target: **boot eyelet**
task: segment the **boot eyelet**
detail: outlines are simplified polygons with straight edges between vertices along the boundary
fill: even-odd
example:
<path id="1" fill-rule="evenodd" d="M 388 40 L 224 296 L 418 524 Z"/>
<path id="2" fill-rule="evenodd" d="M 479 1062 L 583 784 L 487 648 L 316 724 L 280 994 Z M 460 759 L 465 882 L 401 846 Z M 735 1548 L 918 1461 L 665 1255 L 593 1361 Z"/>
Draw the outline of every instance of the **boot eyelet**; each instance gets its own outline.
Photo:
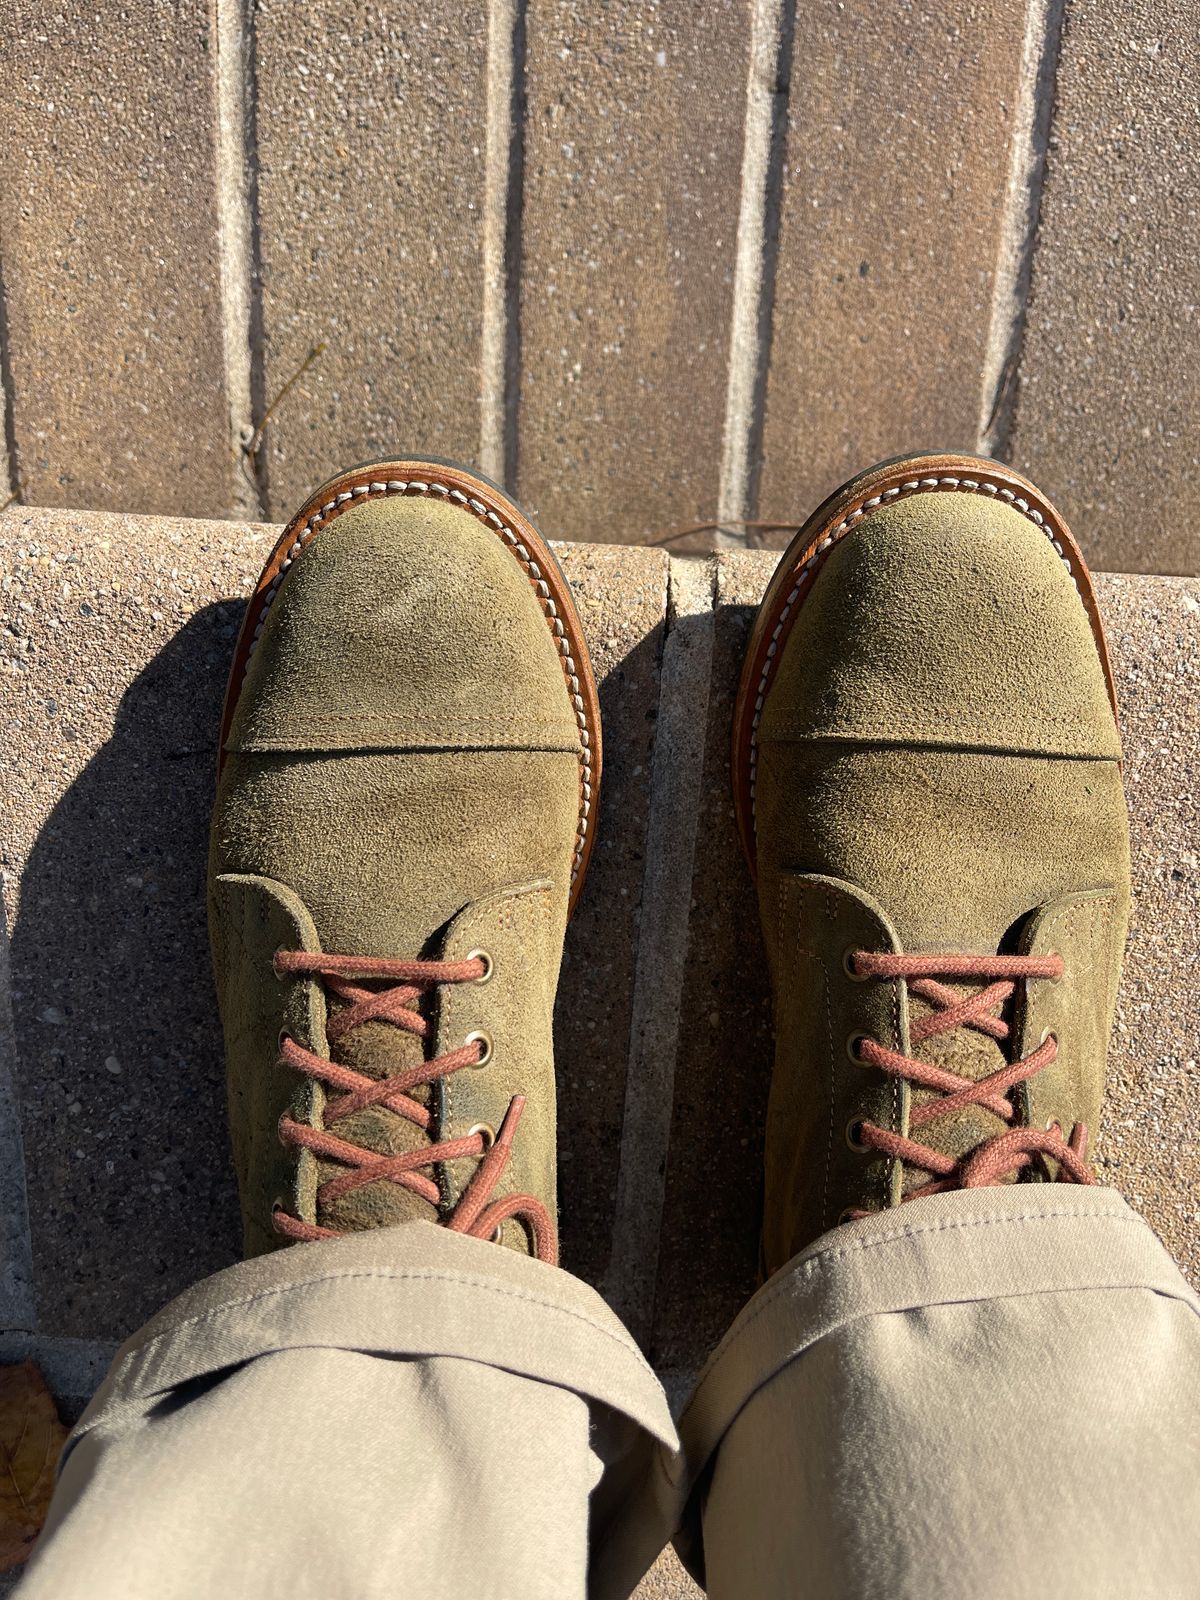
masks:
<path id="1" fill-rule="evenodd" d="M 495 1144 L 496 1136 L 495 1130 L 489 1125 L 485 1123 L 477 1123 L 468 1129 L 467 1138 L 479 1134 L 483 1141 L 483 1147 L 485 1151 L 489 1149 Z"/>
<path id="2" fill-rule="evenodd" d="M 484 1067 L 491 1061 L 494 1053 L 494 1043 L 490 1034 L 482 1030 L 476 1030 L 466 1035 L 465 1045 L 480 1044 L 481 1052 L 479 1059 L 471 1065 L 477 1069 Z"/>
<path id="3" fill-rule="evenodd" d="M 837 1219 L 837 1225 L 841 1226 L 858 1219 L 857 1211 L 853 1208 L 847 1207 L 840 1212 Z"/>
<path id="4" fill-rule="evenodd" d="M 857 952 L 854 947 L 849 947 L 843 952 L 842 961 L 843 970 L 852 981 L 861 983 L 868 981 L 868 975 L 857 970 L 855 959 Z"/>
<path id="5" fill-rule="evenodd" d="M 862 1141 L 861 1136 L 865 1119 L 860 1116 L 851 1120 L 847 1125 L 845 1131 L 845 1137 L 848 1147 L 856 1153 L 863 1154 L 868 1153 L 872 1147 Z"/>
<path id="6" fill-rule="evenodd" d="M 498 1223 L 489 1237 L 489 1242 L 496 1244 L 501 1244 L 503 1237 L 503 1223 Z"/>
<path id="7" fill-rule="evenodd" d="M 282 1057 L 285 1043 L 291 1042 L 291 1036 L 286 1028 L 281 1028 L 278 1033 L 277 1038 L 277 1054 Z"/>
<path id="8" fill-rule="evenodd" d="M 846 1053 L 848 1058 L 854 1065 L 864 1067 L 871 1065 L 862 1055 L 859 1047 L 869 1039 L 869 1035 L 860 1031 L 850 1033 L 846 1041 Z"/>
<path id="9" fill-rule="evenodd" d="M 1052 1040 L 1057 1048 L 1058 1039 L 1056 1034 L 1052 1028 L 1045 1028 L 1042 1031 L 1039 1041 L 1039 1048 L 1049 1040 Z"/>
<path id="10" fill-rule="evenodd" d="M 494 974 L 495 966 L 494 959 L 490 952 L 482 948 L 476 948 L 467 953 L 467 961 L 478 960 L 484 962 L 484 971 L 480 976 L 472 980 L 476 984 L 482 985 L 488 983 Z"/>
<path id="11" fill-rule="evenodd" d="M 1057 1134 L 1060 1138 L 1062 1135 L 1062 1126 L 1060 1120 L 1054 1117 L 1048 1117 L 1045 1122 L 1045 1131 Z"/>

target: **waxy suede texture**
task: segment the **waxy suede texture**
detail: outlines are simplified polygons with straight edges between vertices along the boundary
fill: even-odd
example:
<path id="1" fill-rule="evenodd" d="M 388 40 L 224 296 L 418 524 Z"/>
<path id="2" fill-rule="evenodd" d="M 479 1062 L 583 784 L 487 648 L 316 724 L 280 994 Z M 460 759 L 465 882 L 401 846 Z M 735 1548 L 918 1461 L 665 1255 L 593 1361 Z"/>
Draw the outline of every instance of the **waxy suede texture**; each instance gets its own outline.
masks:
<path id="1" fill-rule="evenodd" d="M 555 644 L 522 567 L 490 530 L 456 506 L 399 498 L 356 505 L 333 521 L 296 560 L 269 613 L 233 718 L 214 816 L 210 863 L 210 926 L 227 1050 L 230 1118 L 249 1255 L 278 1246 L 270 1215 L 276 1202 L 309 1221 L 348 1231 L 434 1215 L 428 1203 L 390 1182 L 374 1182 L 317 1211 L 316 1187 L 344 1169 L 283 1147 L 276 1132 L 280 1114 L 320 1127 L 326 1091 L 276 1063 L 279 1030 L 326 1056 L 326 997 L 319 982 L 277 979 L 271 959 L 280 947 L 392 958 L 458 959 L 482 947 L 495 963 L 488 982 L 442 987 L 422 1007 L 433 1029 L 428 1042 L 379 1021 L 355 1029 L 335 1045 L 334 1058 L 375 1079 L 458 1047 L 476 1030 L 492 1036 L 493 1059 L 416 1094 L 433 1110 L 436 1138 L 458 1139 L 480 1123 L 496 1130 L 514 1093 L 528 1098 L 510 1162 L 494 1194 L 530 1192 L 555 1211 L 555 1095 L 550 1023 L 565 926 L 579 798 L 579 737 Z M 339 1121 L 332 1132 L 384 1154 L 425 1144 L 427 1135 L 388 1109 L 375 1105 Z M 466 1158 L 436 1172 L 446 1214 L 476 1166 Z M 525 1228 L 514 1219 L 504 1224 L 504 1243 L 526 1250 Z"/>
<path id="2" fill-rule="evenodd" d="M 912 1107 L 929 1096 L 851 1059 L 851 1040 L 858 1032 L 909 1053 L 909 1023 L 926 1009 L 900 982 L 858 981 L 845 969 L 847 951 L 1061 953 L 1066 963 L 1062 980 L 1019 983 L 1004 1045 L 965 1027 L 923 1043 L 920 1056 L 974 1080 L 1035 1049 L 1047 1028 L 1059 1038 L 1059 1059 L 1015 1095 L 1014 1126 L 1086 1123 L 1094 1140 L 1128 912 L 1128 841 L 1117 732 L 1091 627 L 1071 577 L 1047 536 L 1016 510 L 974 494 L 939 492 L 914 496 L 873 513 L 831 550 L 796 618 L 766 700 L 759 736 L 756 824 L 760 911 L 775 987 L 777 1050 L 767 1126 L 764 1264 L 772 1272 L 850 1209 L 889 1206 L 923 1179 L 882 1156 L 853 1149 L 847 1130 L 861 1117 L 906 1134 Z M 916 1137 L 941 1152 L 960 1157 L 1007 1126 L 988 1110 L 974 1107 L 924 1126 Z"/>

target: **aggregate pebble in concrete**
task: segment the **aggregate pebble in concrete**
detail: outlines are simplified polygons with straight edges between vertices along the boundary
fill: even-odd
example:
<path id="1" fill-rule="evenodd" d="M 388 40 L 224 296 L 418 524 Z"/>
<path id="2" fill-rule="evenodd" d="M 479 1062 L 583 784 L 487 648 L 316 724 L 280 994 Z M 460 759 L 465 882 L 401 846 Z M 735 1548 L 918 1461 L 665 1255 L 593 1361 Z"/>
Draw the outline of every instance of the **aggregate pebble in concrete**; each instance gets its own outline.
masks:
<path id="1" fill-rule="evenodd" d="M 48 505 L 88 505 L 176 514 L 223 516 L 230 508 L 234 467 L 224 377 L 213 123 L 215 49 L 211 7 L 197 0 L 166 6 L 106 7 L 101 25 L 91 11 L 21 0 L 6 9 L 5 115 L 0 122 L 0 229 L 3 233 L 3 317 L 16 450 L 10 473 L 24 498 Z"/>
<path id="2" fill-rule="evenodd" d="M 1200 570 L 1200 396 L 1196 356 L 1200 333 L 1200 225 L 1196 204 L 1196 86 L 1200 76 L 1200 29 L 1193 0 L 1067 0 L 1016 407 L 1009 458 L 1053 494 L 1094 569 L 1195 574 Z"/>
<path id="3" fill-rule="evenodd" d="M 748 0 L 721 0 L 701 6 L 649 7 L 625 0 L 600 8 L 566 0 L 532 0 L 527 9 L 526 108 L 520 295 L 519 493 L 556 537 L 639 542 L 715 514 L 722 441 L 751 10 Z"/>
<path id="4" fill-rule="evenodd" d="M 171 1294 L 237 1257 L 239 1230 L 225 1124 L 222 1049 L 211 982 L 204 905 L 204 874 L 219 705 L 243 602 L 277 531 L 262 527 L 20 510 L 0 520 L 5 630 L 0 636 L 7 781 L 0 849 L 12 938 L 18 1093 L 22 1111 L 40 1322 L 55 1334 L 122 1339 Z M 572 548 L 558 552 L 576 593 L 592 648 L 611 747 L 602 788 L 600 837 L 569 941 L 557 1014 L 565 1261 L 596 1281 L 607 1264 L 619 1148 L 646 806 L 666 577 L 663 553 Z"/>

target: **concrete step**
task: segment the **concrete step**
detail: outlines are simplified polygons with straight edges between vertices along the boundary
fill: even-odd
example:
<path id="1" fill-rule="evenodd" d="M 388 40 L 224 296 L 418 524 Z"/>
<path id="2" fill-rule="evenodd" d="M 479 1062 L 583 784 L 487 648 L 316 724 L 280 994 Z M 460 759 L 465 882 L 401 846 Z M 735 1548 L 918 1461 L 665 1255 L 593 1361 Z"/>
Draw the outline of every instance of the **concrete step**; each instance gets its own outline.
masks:
<path id="1" fill-rule="evenodd" d="M 218 705 L 243 602 L 275 531 L 261 526 L 17 508 L 0 519 L 4 632 L 0 634 L 0 721 L 6 740 L 0 841 L 8 942 L 0 1019 L 0 1222 L 6 1237 L 0 1291 L 1 1360 L 32 1348 L 62 1395 L 77 1404 L 114 1342 L 194 1278 L 236 1258 L 237 1228 L 224 1122 L 221 1051 L 210 979 L 202 891 Z M 750 618 L 776 557 L 732 551 L 701 562 L 638 547 L 563 545 L 558 552 L 579 602 L 601 685 L 606 765 L 598 844 L 587 890 L 569 934 L 557 1017 L 565 1263 L 607 1293 L 677 1391 L 753 1289 L 762 1120 L 770 1062 L 769 1004 L 754 902 L 733 833 L 726 758 L 732 696 Z M 1098 578 L 1123 702 L 1137 905 L 1112 1056 L 1100 1168 L 1157 1227 L 1195 1281 L 1200 1281 L 1200 981 L 1197 964 L 1200 581 L 1138 576 Z M 665 1596 L 690 1592 L 669 1560 L 644 1593 Z"/>

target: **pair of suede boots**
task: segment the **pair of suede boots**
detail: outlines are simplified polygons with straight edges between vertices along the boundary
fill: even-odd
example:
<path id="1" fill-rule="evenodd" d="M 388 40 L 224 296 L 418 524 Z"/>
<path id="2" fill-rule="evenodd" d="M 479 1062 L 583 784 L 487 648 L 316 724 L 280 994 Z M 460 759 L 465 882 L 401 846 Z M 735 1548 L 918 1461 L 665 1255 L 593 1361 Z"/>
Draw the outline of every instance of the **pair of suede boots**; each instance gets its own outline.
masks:
<path id="1" fill-rule="evenodd" d="M 558 1251 L 552 1014 L 564 935 L 600 821 L 601 729 L 595 684 L 572 595 L 545 541 L 497 486 L 451 463 L 409 458 L 354 468 L 323 486 L 291 521 L 258 582 L 236 650 L 224 716 L 210 867 L 210 926 L 227 1047 L 230 1116 L 247 1252 L 420 1218 L 554 1262 Z M 1128 911 L 1128 843 L 1112 676 L 1088 574 L 1064 522 L 1033 486 L 995 461 L 939 454 L 886 463 L 849 482 L 814 513 L 783 556 L 753 626 L 736 704 L 732 771 L 738 826 L 757 891 L 774 992 L 777 1049 L 767 1122 L 762 1264 L 772 1272 L 825 1230 L 938 1190 L 1008 1182 L 1091 1182 L 1086 1131 L 1096 1125 Z"/>

